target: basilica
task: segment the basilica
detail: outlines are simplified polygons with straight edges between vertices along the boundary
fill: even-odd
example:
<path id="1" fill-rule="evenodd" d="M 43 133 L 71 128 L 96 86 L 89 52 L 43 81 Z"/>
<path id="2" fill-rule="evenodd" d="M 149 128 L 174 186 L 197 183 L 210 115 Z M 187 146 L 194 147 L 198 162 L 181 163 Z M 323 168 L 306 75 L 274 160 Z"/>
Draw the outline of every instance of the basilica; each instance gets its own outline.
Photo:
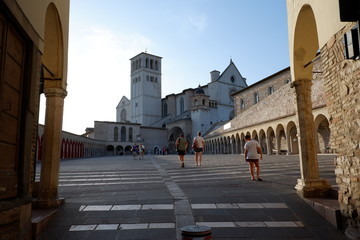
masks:
<path id="1" fill-rule="evenodd" d="M 216 70 L 210 71 L 210 78 L 208 84 L 194 88 L 186 88 L 180 93 L 169 94 L 162 99 L 161 95 L 162 73 L 162 58 L 144 51 L 130 59 L 131 74 L 130 78 L 131 84 L 131 99 L 123 96 L 120 100 L 116 108 L 116 122 L 99 121 L 95 121 L 93 132 L 93 138 L 113 143 L 107 147 L 109 151 L 114 151 L 115 155 L 119 155 L 128 154 L 133 143 L 141 143 L 146 146 L 146 152 L 156 154 L 161 152 L 172 153 L 176 150 L 174 143 L 176 139 L 182 133 L 190 143 L 199 130 L 204 134 L 234 118 L 234 99 L 233 94 L 248 87 L 245 79 L 241 74 L 231 59 L 227 68 L 221 73 Z"/>

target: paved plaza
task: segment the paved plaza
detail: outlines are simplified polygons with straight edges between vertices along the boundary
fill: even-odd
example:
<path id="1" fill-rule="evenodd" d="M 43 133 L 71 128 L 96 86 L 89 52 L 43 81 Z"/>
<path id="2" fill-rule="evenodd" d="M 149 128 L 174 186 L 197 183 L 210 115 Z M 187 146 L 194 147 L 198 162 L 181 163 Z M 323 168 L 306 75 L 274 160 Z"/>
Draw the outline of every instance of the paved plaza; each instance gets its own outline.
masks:
<path id="1" fill-rule="evenodd" d="M 65 203 L 57 212 L 38 238 L 40 240 L 55 239 L 78 240 L 143 239 L 166 240 L 181 239 L 181 227 L 195 225 L 211 227 L 212 239 L 263 239 L 332 240 L 348 239 L 343 234 L 324 219 L 318 213 L 296 194 L 294 187 L 300 175 L 299 156 L 273 155 L 269 156 L 265 155 L 261 163 L 262 170 L 261 175 L 264 181 L 251 181 L 247 165 L 243 155 L 204 155 L 203 165 L 199 167 L 195 166 L 194 155 L 185 155 L 185 168 L 180 168 L 176 155 L 146 155 L 144 160 L 134 159 L 130 156 L 105 157 L 62 161 L 59 182 L 59 196 L 65 199 Z M 318 155 L 321 177 L 329 180 L 330 184 L 335 185 L 333 155 Z M 37 164 L 38 173 L 41 165 Z"/>

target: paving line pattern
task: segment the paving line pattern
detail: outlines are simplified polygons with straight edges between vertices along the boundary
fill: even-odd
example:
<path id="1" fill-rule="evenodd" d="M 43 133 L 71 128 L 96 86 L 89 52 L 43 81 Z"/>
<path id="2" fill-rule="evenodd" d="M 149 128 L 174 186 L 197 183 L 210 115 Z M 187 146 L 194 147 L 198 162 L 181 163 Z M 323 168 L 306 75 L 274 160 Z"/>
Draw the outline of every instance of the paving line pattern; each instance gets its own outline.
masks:
<path id="1" fill-rule="evenodd" d="M 84 171 L 60 172 L 59 187 L 68 188 L 68 187 L 91 186 L 121 185 L 136 184 L 166 184 L 175 199 L 175 204 L 144 204 L 122 205 L 82 205 L 79 209 L 80 212 L 98 212 L 105 211 L 109 212 L 118 211 L 145 211 L 168 210 L 174 211 L 174 215 L 182 216 L 176 212 L 176 204 L 184 204 L 184 201 L 188 203 L 191 210 L 200 209 L 251 209 L 274 208 L 289 208 L 283 203 L 212 203 L 190 204 L 184 193 L 181 190 L 177 183 L 185 183 L 195 181 L 215 181 L 225 179 L 231 179 L 248 178 L 248 168 L 245 164 L 221 166 L 213 166 L 210 168 L 190 166 L 185 168 L 186 172 L 186 178 L 184 178 L 184 169 L 173 168 L 165 170 L 161 165 L 156 163 L 156 169 L 145 170 Z M 143 229 L 171 229 L 178 230 L 176 222 L 153 223 L 149 222 L 143 223 L 129 223 L 93 224 L 71 225 L 69 232 L 84 231 L 134 230 Z M 214 228 L 275 228 L 279 227 L 286 228 L 300 228 L 305 226 L 299 221 L 246 221 L 240 222 L 236 221 L 232 222 L 200 222 L 193 222 L 198 225 L 208 226 Z M 281 172 L 281 174 L 299 174 L 299 167 L 295 164 L 288 164 L 281 162 L 278 164 L 262 164 L 262 177 L 278 176 L 280 171 L 285 168 L 287 169 L 286 173 Z M 329 172 L 333 171 L 333 165 L 330 163 L 321 163 L 321 167 Z M 39 173 L 36 178 L 39 179 Z M 152 160 L 154 165 L 155 160 Z"/>
<path id="2" fill-rule="evenodd" d="M 149 229 L 147 230 L 156 229 L 175 229 L 176 226 L 175 223 L 149 223 L 127 224 L 122 224 L 104 224 L 72 225 L 68 231 L 98 231 L 103 230 L 101 231 L 108 230 L 132 230 Z M 257 222 L 196 222 L 196 225 L 201 226 L 207 226 L 213 228 L 294 228 L 305 227 L 300 221 L 259 221 Z"/>
<path id="3" fill-rule="evenodd" d="M 130 175 L 128 170 L 123 170 L 121 171 L 93 171 L 83 172 L 83 171 L 60 173 L 59 180 L 59 187 L 97 186 L 114 185 L 143 184 L 154 184 L 165 183 L 157 170 L 150 170 L 146 171 L 142 170 L 132 170 Z M 218 166 L 206 168 L 191 166 L 186 169 L 186 178 L 182 177 L 184 173 L 183 169 L 174 169 L 166 170 L 166 172 L 171 179 L 176 183 L 198 181 L 203 181 L 227 179 L 249 178 L 248 171 L 248 167 L 242 163 L 238 165 Z M 285 175 L 299 175 L 299 168 L 298 164 L 291 164 L 280 162 L 278 164 L 272 165 L 262 162 L 261 176 L 264 178 L 269 177 Z M 321 162 L 319 165 L 324 171 L 333 174 L 333 163 L 329 162 Z M 40 180 L 40 174 L 37 172 L 36 180 Z M 287 169 L 286 172 L 279 173 L 282 169 Z"/>
<path id="4" fill-rule="evenodd" d="M 95 224 L 73 225 L 70 227 L 69 231 L 78 231 L 123 230 L 155 229 L 175 229 L 176 225 L 175 223 L 145 223 L 129 224 L 119 223 L 117 224 Z M 201 226 L 206 226 L 214 228 L 273 228 L 280 227 L 284 228 L 305 227 L 300 221 L 254 221 L 248 222 L 242 221 L 244 222 L 197 222 L 194 224 Z M 84 205 L 79 208 L 79 211 L 87 212 L 92 211 L 142 211 L 151 210 L 174 210 L 174 204 L 138 204 L 136 205 Z M 191 204 L 192 209 L 235 209 L 233 208 L 242 209 L 264 209 L 289 208 L 283 203 L 206 203 L 204 204 Z"/>

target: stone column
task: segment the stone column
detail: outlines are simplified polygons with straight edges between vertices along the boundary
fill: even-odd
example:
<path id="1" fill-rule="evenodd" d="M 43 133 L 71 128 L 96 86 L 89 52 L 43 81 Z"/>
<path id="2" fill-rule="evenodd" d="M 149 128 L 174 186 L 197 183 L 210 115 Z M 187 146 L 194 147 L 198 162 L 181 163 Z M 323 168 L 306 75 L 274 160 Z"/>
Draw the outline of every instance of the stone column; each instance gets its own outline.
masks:
<path id="1" fill-rule="evenodd" d="M 286 137 L 287 147 L 287 155 L 291 155 L 292 151 L 291 144 L 292 139 L 291 141 L 291 136 L 290 134 L 286 134 L 285 137 Z"/>
<path id="2" fill-rule="evenodd" d="M 276 141 L 276 145 L 277 151 L 276 155 L 280 155 L 280 147 L 281 143 L 280 145 L 281 141 L 281 137 L 280 134 L 277 134 L 276 139 L 275 137 Z"/>
<path id="3" fill-rule="evenodd" d="M 271 155 L 272 153 L 272 148 L 271 143 L 269 137 L 269 136 L 266 137 L 267 151 L 267 155 Z"/>
<path id="4" fill-rule="evenodd" d="M 319 179 L 319 173 L 317 157 L 314 122 L 312 111 L 311 89 L 312 81 L 304 78 L 303 80 L 296 80 L 293 84 L 296 92 L 297 112 L 297 116 L 299 124 L 299 135 L 298 139 L 299 143 L 299 153 L 301 173 L 301 179 L 298 179 L 297 184 L 295 188 L 300 196 L 307 197 L 325 196 L 330 188 L 330 186 L 326 179 Z"/>
<path id="5" fill-rule="evenodd" d="M 58 88 L 46 88 L 44 91 L 46 98 L 46 110 L 44 132 L 43 159 L 42 158 L 39 195 L 36 205 L 41 208 L 46 208 L 59 207 L 64 201 L 63 199 L 59 199 L 58 194 L 58 185 L 60 161 L 60 157 L 62 133 L 63 108 L 64 104 L 64 99 L 67 94 L 65 90 Z"/>

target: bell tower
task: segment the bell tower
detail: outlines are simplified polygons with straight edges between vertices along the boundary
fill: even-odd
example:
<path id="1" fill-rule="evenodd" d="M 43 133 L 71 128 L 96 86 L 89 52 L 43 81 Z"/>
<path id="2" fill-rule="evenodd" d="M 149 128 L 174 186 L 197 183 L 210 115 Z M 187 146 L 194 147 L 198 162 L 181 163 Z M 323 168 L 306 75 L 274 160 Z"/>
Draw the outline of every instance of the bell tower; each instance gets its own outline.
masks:
<path id="1" fill-rule="evenodd" d="M 135 123 L 139 123 L 145 126 L 150 126 L 161 118 L 161 57 L 146 53 L 147 52 L 143 52 L 130 59 L 131 63 L 131 122 Z"/>

